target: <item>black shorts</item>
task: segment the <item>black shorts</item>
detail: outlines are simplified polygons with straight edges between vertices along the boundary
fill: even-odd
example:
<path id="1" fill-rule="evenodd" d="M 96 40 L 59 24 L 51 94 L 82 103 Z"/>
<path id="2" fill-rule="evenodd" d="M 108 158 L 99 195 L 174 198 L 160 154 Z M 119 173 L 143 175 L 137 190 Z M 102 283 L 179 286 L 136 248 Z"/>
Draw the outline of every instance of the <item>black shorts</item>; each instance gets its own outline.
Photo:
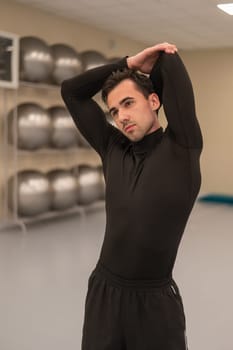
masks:
<path id="1" fill-rule="evenodd" d="M 132 280 L 125 280 L 115 275 L 98 263 L 97 266 L 89 278 L 85 309 L 82 344 L 82 350 L 187 350 L 185 330 L 185 318 L 182 301 L 178 288 L 173 279 L 161 282 L 150 280 L 146 281 Z"/>

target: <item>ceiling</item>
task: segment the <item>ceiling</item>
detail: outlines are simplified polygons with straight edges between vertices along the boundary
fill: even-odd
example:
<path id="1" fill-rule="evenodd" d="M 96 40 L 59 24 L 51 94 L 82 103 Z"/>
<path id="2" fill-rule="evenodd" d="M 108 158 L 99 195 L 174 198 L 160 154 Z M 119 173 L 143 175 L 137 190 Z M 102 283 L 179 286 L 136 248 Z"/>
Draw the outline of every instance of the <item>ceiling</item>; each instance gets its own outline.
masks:
<path id="1" fill-rule="evenodd" d="M 61 16 L 73 19 L 83 23 L 121 35 L 134 40 L 142 42 L 146 45 L 151 45 L 160 42 L 166 41 L 174 43 L 181 49 L 225 48 L 229 47 L 233 48 L 233 17 L 220 10 L 216 6 L 219 1 L 215 0 L 125 0 L 26 0 L 17 0 L 17 2 L 37 7 L 45 11 Z"/>

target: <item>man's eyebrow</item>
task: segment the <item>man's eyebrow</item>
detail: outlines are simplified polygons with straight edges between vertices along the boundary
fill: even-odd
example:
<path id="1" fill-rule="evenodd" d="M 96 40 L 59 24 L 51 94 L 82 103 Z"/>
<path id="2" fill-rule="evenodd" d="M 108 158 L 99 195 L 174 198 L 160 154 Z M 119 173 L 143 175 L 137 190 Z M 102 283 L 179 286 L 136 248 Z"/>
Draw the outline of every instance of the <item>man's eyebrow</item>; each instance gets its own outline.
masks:
<path id="1" fill-rule="evenodd" d="M 126 102 L 128 100 L 132 100 L 135 98 L 128 96 L 124 98 L 118 103 L 121 105 L 125 103 L 123 102 Z M 116 110 L 118 109 L 115 107 L 111 107 L 113 108 L 110 108 L 109 112 L 111 113 Z"/>

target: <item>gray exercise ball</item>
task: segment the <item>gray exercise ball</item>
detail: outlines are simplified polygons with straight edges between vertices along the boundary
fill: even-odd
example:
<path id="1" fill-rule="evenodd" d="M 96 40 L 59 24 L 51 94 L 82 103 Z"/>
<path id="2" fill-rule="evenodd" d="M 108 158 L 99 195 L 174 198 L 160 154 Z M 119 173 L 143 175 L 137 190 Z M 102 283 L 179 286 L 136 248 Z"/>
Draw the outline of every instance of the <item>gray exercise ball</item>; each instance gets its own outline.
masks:
<path id="1" fill-rule="evenodd" d="M 73 170 L 76 175 L 78 179 L 79 188 L 78 193 L 78 204 L 83 205 L 88 205 L 94 203 L 94 202 L 99 200 L 101 191 L 100 176 L 100 174 L 97 167 L 90 166 L 85 164 L 82 164 L 77 167 Z"/>
<path id="2" fill-rule="evenodd" d="M 32 170 L 26 170 L 18 173 L 17 178 L 17 185 L 16 194 L 17 198 L 18 214 L 21 216 L 32 216 L 44 213 L 50 210 L 51 204 L 51 195 L 50 184 L 48 179 L 46 175 L 40 172 Z M 12 176 L 9 180 L 9 196 L 8 200 L 10 209 L 14 210 L 14 179 Z"/>
<path id="3" fill-rule="evenodd" d="M 48 109 L 48 112 L 51 118 L 52 127 L 51 138 L 51 144 L 53 147 L 63 149 L 61 148 L 75 147 L 78 145 L 79 139 L 79 135 L 76 127 L 73 120 L 68 111 L 65 107 L 61 106 L 53 106 Z"/>
<path id="4" fill-rule="evenodd" d="M 15 115 L 13 110 L 10 111 L 8 116 L 9 126 L 9 141 L 12 143 L 14 139 L 14 128 L 17 128 L 17 133 L 18 147 L 22 149 L 30 150 L 34 150 L 39 148 L 48 146 L 50 141 L 51 129 L 51 119 L 49 114 L 46 109 L 39 105 L 34 103 L 23 103 L 17 106 L 17 119 L 14 119 Z"/>
<path id="5" fill-rule="evenodd" d="M 50 46 L 51 47 L 52 55 L 54 63 L 54 69 L 52 75 L 53 79 L 56 84 L 61 84 L 62 80 L 68 79 L 76 75 L 80 74 L 83 70 L 83 64 L 81 56 L 76 50 L 69 46 L 64 44 L 55 44 Z"/>
<path id="6" fill-rule="evenodd" d="M 109 63 L 108 62 L 105 56 L 101 53 L 97 51 L 93 50 L 86 50 L 88 51 L 84 51 L 81 53 L 82 61 L 83 59 L 84 69 L 85 71 L 91 69 L 101 66 L 107 63 Z"/>
<path id="7" fill-rule="evenodd" d="M 53 70 L 54 64 L 51 50 L 47 43 L 43 40 L 37 37 L 31 36 L 27 36 L 20 39 L 20 79 L 23 80 L 33 82 L 46 82 L 48 81 Z"/>
<path id="8" fill-rule="evenodd" d="M 58 169 L 48 172 L 48 177 L 50 181 L 52 192 L 52 209 L 59 210 L 64 210 L 72 207 L 77 204 L 78 188 L 78 182 L 76 176 L 68 170 Z"/>

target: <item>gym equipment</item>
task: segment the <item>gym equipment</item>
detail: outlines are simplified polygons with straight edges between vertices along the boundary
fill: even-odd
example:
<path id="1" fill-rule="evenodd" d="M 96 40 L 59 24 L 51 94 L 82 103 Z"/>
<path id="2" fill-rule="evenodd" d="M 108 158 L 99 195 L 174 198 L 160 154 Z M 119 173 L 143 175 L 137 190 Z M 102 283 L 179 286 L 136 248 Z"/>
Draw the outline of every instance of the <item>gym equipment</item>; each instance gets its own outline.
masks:
<path id="1" fill-rule="evenodd" d="M 48 112 L 51 118 L 52 127 L 51 138 L 51 145 L 56 148 L 63 148 L 74 147 L 78 145 L 79 137 L 79 135 L 72 118 L 66 108 L 62 106 L 53 106 L 48 109 Z"/>
<path id="2" fill-rule="evenodd" d="M 9 185 L 8 200 L 9 205 L 10 209 L 14 210 L 14 191 L 15 187 L 14 185 L 14 181 L 17 180 L 17 200 L 18 214 L 21 216 L 32 216 L 36 215 L 41 214 L 49 210 L 51 206 L 51 197 L 50 184 L 48 178 L 42 173 L 37 171 L 31 170 L 28 170 L 17 173 L 17 178 L 11 177 L 8 184 Z"/>
<path id="3" fill-rule="evenodd" d="M 198 198 L 198 201 L 201 202 L 215 204 L 219 204 L 228 205 L 232 206 L 233 204 L 233 196 L 231 195 L 224 194 L 220 193 L 208 193 L 210 194 L 203 195 Z"/>
<path id="4" fill-rule="evenodd" d="M 67 209 L 72 207 L 77 204 L 78 190 L 78 183 L 77 179 L 74 174 L 72 174 L 69 170 L 57 169 L 51 171 L 47 174 L 51 185 L 52 197 L 52 206 L 51 204 L 52 209 L 61 210 Z"/>
<path id="5" fill-rule="evenodd" d="M 73 173 L 77 176 L 78 182 L 78 204 L 82 205 L 86 205 L 91 204 L 96 201 L 99 200 L 101 192 L 100 174 L 97 167 L 90 166 L 85 164 L 83 164 L 73 169 Z"/>
<path id="6" fill-rule="evenodd" d="M 83 70 L 83 63 L 81 57 L 81 55 L 76 52 L 73 48 L 67 45 L 63 44 L 55 44 L 50 46 L 54 63 L 54 69 L 52 74 L 53 80 L 54 80 L 56 84 L 60 85 L 63 80 L 68 79 L 76 75 L 80 74 Z"/>
<path id="7" fill-rule="evenodd" d="M 38 148 L 48 146 L 50 138 L 51 132 L 51 119 L 48 112 L 41 106 L 37 104 L 33 103 L 23 103 L 18 105 L 17 110 L 18 117 L 14 120 L 14 109 L 10 111 L 8 116 L 9 126 L 9 140 L 12 144 L 14 140 L 14 128 L 17 127 L 17 139 L 18 147 L 22 149 L 30 150 L 34 150 Z"/>
<path id="8" fill-rule="evenodd" d="M 82 61 L 83 59 L 84 69 L 85 71 L 91 69 L 98 67 L 107 63 L 108 62 L 105 56 L 99 52 L 94 50 L 86 50 L 88 51 L 84 51 L 81 53 Z"/>
<path id="9" fill-rule="evenodd" d="M 23 80 L 33 82 L 47 82 L 53 70 L 54 64 L 50 47 L 48 45 L 45 41 L 39 38 L 32 36 L 28 36 L 20 38 L 20 79 Z"/>

